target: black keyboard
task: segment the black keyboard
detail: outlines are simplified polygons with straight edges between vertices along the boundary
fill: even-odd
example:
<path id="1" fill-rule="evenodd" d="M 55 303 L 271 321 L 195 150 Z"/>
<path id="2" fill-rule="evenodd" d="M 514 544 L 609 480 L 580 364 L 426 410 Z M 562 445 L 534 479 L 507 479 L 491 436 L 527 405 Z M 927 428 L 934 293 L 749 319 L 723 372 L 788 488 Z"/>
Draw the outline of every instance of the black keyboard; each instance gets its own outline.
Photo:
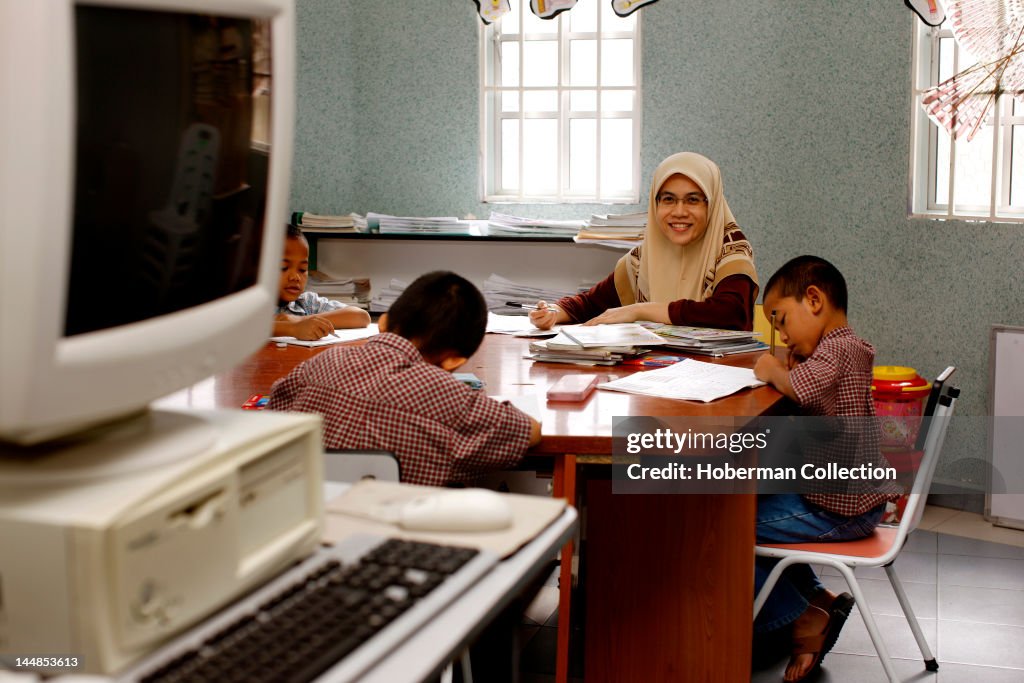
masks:
<path id="1" fill-rule="evenodd" d="M 259 681 L 306 682 L 329 671 L 331 681 L 353 680 L 458 596 L 496 563 L 497 557 L 476 550 L 400 540 L 362 536 L 353 538 L 348 549 L 340 546 L 325 549 L 235 605 L 210 624 L 188 633 L 132 669 L 129 679 L 150 683 L 252 682 Z"/>

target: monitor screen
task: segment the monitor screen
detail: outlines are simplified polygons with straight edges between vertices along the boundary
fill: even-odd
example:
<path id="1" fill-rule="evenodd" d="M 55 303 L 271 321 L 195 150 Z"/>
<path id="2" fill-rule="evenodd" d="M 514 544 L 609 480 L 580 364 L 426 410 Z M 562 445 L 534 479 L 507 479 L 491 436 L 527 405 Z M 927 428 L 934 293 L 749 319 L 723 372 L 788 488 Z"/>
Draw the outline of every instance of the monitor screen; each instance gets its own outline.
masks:
<path id="1" fill-rule="evenodd" d="M 257 64 L 269 74 L 267 21 L 186 13 L 79 5 L 74 9 L 75 125 L 73 224 L 64 333 L 69 336 L 124 325 L 183 310 L 253 286 L 257 282 L 268 166 L 253 147 L 254 92 Z"/>

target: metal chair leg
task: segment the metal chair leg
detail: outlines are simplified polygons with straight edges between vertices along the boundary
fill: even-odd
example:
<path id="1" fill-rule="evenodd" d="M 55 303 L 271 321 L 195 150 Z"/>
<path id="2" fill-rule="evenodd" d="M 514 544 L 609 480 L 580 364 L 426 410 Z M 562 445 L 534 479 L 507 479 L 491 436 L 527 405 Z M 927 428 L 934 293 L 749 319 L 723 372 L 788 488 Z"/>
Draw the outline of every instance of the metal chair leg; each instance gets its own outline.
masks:
<path id="1" fill-rule="evenodd" d="M 904 588 L 892 564 L 884 566 L 884 568 L 923 657 L 926 670 L 931 671 L 937 671 L 939 667 L 937 662 L 928 645 Z"/>

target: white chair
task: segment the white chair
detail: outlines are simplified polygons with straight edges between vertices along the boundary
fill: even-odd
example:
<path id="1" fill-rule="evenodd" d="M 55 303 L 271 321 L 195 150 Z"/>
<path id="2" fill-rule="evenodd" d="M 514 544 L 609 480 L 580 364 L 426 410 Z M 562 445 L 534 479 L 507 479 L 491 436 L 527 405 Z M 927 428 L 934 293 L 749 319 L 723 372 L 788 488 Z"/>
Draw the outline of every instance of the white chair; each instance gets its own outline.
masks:
<path id="1" fill-rule="evenodd" d="M 756 618 L 781 574 L 788 566 L 799 563 L 831 566 L 838 570 L 850 588 L 888 679 L 894 682 L 899 680 L 866 598 L 852 570 L 858 567 L 883 567 L 888 577 L 923 656 L 926 671 L 938 671 L 938 664 L 928 645 L 893 564 L 904 544 L 909 533 L 916 528 L 921 518 L 934 471 L 959 391 L 956 387 L 942 385 L 954 368 L 949 368 L 936 381 L 933 390 L 936 405 L 930 418 L 926 418 L 927 428 L 921 462 L 914 479 L 907 506 L 898 527 L 877 527 L 871 536 L 851 541 L 812 543 L 758 545 L 755 549 L 756 556 L 779 559 L 755 599 L 753 613 Z"/>
<path id="2" fill-rule="evenodd" d="M 400 481 L 400 468 L 398 460 L 391 452 L 383 450 L 337 449 L 325 449 L 324 471 L 325 479 L 330 482 L 354 483 L 364 479 L 375 479 L 396 482 Z"/>

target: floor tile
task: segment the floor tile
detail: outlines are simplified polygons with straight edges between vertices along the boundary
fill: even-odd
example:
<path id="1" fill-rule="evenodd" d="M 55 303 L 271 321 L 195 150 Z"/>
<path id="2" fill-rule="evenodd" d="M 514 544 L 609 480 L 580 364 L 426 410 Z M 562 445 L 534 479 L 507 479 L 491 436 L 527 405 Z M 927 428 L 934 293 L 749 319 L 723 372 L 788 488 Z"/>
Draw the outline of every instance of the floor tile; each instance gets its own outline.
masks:
<path id="1" fill-rule="evenodd" d="M 975 538 L 969 538 L 942 533 L 938 535 L 938 554 L 964 555 L 1010 559 L 1024 559 L 1024 547 L 996 543 Z"/>
<path id="2" fill-rule="evenodd" d="M 953 515 L 942 520 L 932 529 L 941 533 L 967 537 L 1020 547 L 1024 547 L 1024 530 L 1012 529 L 994 526 L 980 515 L 975 513 L 959 511 Z"/>
<path id="3" fill-rule="evenodd" d="M 918 525 L 918 529 L 931 530 L 935 530 L 935 527 L 956 515 L 959 511 L 954 509 L 931 505 L 927 505 L 922 515 L 922 517 Z"/>
<path id="4" fill-rule="evenodd" d="M 953 585 L 1024 590 L 1024 560 L 978 557 L 955 555 L 939 555 L 937 559 L 939 581 L 944 585 Z"/>
<path id="5" fill-rule="evenodd" d="M 559 593 L 558 589 L 553 587 L 546 586 L 541 588 L 535 598 L 527 608 L 524 617 L 524 623 L 528 623 L 540 625 L 545 624 L 558 607 Z"/>
<path id="6" fill-rule="evenodd" d="M 858 577 L 858 582 L 865 594 L 872 613 L 877 614 L 903 617 L 903 612 L 890 582 L 886 579 L 868 579 Z M 920 583 L 904 581 L 903 586 L 915 614 L 919 619 L 924 618 L 933 619 L 937 617 L 937 588 L 935 584 Z M 820 578 L 825 587 L 836 593 L 849 591 L 845 580 L 838 576 L 825 576 Z"/>
<path id="7" fill-rule="evenodd" d="M 875 615 L 876 622 L 891 657 L 921 661 L 921 652 L 905 618 L 901 616 Z M 873 656 L 878 656 L 860 614 L 848 620 L 834 648 L 837 653 Z M 930 647 L 934 652 L 936 648 L 936 619 L 918 619 L 921 628 Z"/>
<path id="8" fill-rule="evenodd" d="M 937 683 L 1020 683 L 1024 678 L 1024 671 L 1002 668 L 974 666 L 950 663 L 940 661 L 940 667 L 937 673 Z"/>
<path id="9" fill-rule="evenodd" d="M 999 666 L 1011 668 L 1024 669 L 1024 650 L 1021 646 L 1024 641 L 1024 627 L 1008 626 L 959 621 L 939 620 L 938 624 L 940 661 L 987 666 Z M 1024 680 L 1023 670 L 1019 680 Z"/>
<path id="10" fill-rule="evenodd" d="M 903 548 L 903 552 L 914 552 L 935 553 L 937 549 L 937 540 L 938 534 L 932 531 L 919 529 L 910 533 Z"/>
<path id="11" fill-rule="evenodd" d="M 888 683 L 881 664 L 877 657 L 843 654 L 834 651 L 826 656 L 819 676 L 814 679 L 818 683 Z M 934 674 L 924 670 L 923 662 L 917 661 L 894 659 L 893 664 L 902 683 L 940 683 Z M 780 683 L 788 661 L 785 657 L 774 666 L 758 671 L 752 672 L 751 683 Z"/>
<path id="12" fill-rule="evenodd" d="M 967 621 L 1024 627 L 1024 591 L 940 584 L 938 588 L 938 617 L 946 620 Z"/>

